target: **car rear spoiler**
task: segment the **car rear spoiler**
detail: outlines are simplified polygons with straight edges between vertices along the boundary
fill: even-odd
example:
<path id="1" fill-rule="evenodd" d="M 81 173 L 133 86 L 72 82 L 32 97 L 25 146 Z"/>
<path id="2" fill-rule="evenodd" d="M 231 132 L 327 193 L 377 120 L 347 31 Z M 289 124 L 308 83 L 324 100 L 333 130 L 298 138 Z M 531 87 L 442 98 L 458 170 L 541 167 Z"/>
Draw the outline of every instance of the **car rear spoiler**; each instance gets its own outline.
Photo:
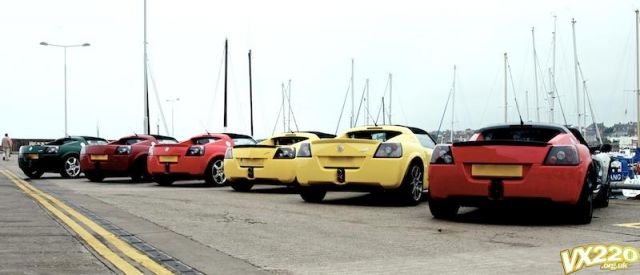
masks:
<path id="1" fill-rule="evenodd" d="M 330 144 L 345 143 L 349 143 L 354 144 L 352 143 L 365 144 L 373 144 L 380 143 L 380 141 L 376 140 L 364 139 L 344 138 L 334 138 L 332 139 L 324 139 L 314 140 L 310 142 L 313 144 Z"/>
<path id="2" fill-rule="evenodd" d="M 239 148 L 276 148 L 279 146 L 271 145 L 264 145 L 256 144 L 254 145 L 240 145 L 234 146 L 234 149 Z"/>
<path id="3" fill-rule="evenodd" d="M 526 141 L 504 140 L 482 140 L 480 141 L 471 141 L 457 142 L 453 143 L 454 148 L 455 147 L 481 146 L 492 145 L 497 145 L 518 146 L 528 146 L 541 147 L 545 147 L 550 144 L 546 142 Z"/>

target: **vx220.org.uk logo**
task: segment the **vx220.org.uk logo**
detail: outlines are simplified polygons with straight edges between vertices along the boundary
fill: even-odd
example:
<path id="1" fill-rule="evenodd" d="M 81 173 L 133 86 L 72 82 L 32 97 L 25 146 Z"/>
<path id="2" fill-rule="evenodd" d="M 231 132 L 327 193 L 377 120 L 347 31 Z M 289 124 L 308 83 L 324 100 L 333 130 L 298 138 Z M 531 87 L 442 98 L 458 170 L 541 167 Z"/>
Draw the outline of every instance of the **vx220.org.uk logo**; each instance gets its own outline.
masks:
<path id="1" fill-rule="evenodd" d="M 565 274 L 573 273 L 589 267 L 599 266 L 601 270 L 610 270 L 608 271 L 624 270 L 628 269 L 630 265 L 640 260 L 640 254 L 637 248 L 628 246 L 596 244 L 585 246 L 578 246 L 571 249 L 564 250 L 560 252 L 560 257 Z"/>

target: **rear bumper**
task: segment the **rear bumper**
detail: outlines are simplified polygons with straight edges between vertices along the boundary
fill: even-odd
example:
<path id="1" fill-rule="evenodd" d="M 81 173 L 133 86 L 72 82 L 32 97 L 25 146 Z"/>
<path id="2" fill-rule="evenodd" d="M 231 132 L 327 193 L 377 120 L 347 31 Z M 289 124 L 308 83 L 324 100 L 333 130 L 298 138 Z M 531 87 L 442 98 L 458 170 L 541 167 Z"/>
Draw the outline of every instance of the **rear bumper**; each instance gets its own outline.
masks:
<path id="1" fill-rule="evenodd" d="M 23 170 L 38 170 L 46 172 L 57 172 L 61 170 L 61 165 L 58 155 L 49 155 L 39 154 L 38 159 L 33 160 L 31 159 L 27 159 L 23 156 L 18 156 L 18 163 L 19 167 Z"/>
<path id="2" fill-rule="evenodd" d="M 244 166 L 240 166 L 238 159 L 225 159 L 224 164 L 225 177 L 230 181 L 244 180 L 278 182 L 286 184 L 292 183 L 296 181 L 296 159 L 280 159 L 276 160 L 272 159 L 265 159 L 262 166 L 258 167 Z M 253 169 L 253 177 L 249 177 L 249 168 Z"/>
<path id="3" fill-rule="evenodd" d="M 153 176 L 166 175 L 172 175 L 186 177 L 201 177 L 204 175 L 207 164 L 206 158 L 203 156 L 178 156 L 178 162 L 174 163 L 165 163 L 159 162 L 159 156 L 155 155 L 147 158 L 147 165 L 149 173 Z"/>
<path id="4" fill-rule="evenodd" d="M 108 160 L 104 161 L 91 161 L 89 155 L 81 155 L 80 160 L 81 164 L 81 168 L 83 172 L 91 172 L 102 173 L 107 175 L 112 174 L 123 175 L 129 173 L 131 165 L 130 160 L 128 155 L 109 155 Z"/>
<path id="5" fill-rule="evenodd" d="M 344 168 L 344 182 L 338 182 L 338 167 L 333 167 L 327 168 L 322 166 L 317 158 L 314 157 L 310 158 L 297 158 L 297 177 L 301 186 L 316 186 L 336 190 L 381 189 L 396 189 L 401 185 L 407 165 L 407 161 L 403 158 L 397 159 L 364 159 L 359 168 Z"/>
<path id="6" fill-rule="evenodd" d="M 520 179 L 476 178 L 470 176 L 469 171 L 464 171 L 459 164 L 453 165 L 440 165 L 432 164 L 429 169 L 429 192 L 432 199 L 454 199 L 462 205 L 472 205 L 479 201 L 490 200 L 506 200 L 529 199 L 561 203 L 574 204 L 578 201 L 586 173 L 586 169 L 579 166 L 566 166 L 568 167 L 534 165 L 530 167 L 524 177 Z"/>

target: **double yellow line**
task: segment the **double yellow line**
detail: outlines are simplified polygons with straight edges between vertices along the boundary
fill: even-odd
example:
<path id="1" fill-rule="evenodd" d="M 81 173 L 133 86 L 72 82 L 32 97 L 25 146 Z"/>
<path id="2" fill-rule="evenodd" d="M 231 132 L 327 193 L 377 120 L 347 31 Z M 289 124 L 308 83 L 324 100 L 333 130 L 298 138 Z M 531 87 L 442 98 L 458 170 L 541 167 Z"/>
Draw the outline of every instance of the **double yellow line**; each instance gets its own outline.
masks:
<path id="1" fill-rule="evenodd" d="M 144 273 L 121 257 L 99 240 L 91 233 L 80 224 L 82 224 L 97 234 L 127 257 L 141 265 L 153 273 L 158 274 L 174 274 L 167 269 L 116 236 L 93 221 L 57 199 L 37 189 L 8 170 L 1 170 L 0 172 L 12 181 L 22 190 L 55 216 L 81 237 L 90 247 L 121 271 L 126 274 L 142 274 Z"/>

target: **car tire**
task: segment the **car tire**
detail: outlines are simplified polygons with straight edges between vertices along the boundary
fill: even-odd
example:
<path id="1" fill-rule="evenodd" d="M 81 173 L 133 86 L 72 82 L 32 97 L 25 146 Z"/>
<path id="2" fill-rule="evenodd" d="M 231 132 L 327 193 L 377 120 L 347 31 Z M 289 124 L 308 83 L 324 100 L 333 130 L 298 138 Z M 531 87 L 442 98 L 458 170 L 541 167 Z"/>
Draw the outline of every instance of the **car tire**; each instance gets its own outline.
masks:
<path id="1" fill-rule="evenodd" d="M 424 174 L 422 165 L 418 163 L 412 163 L 407 170 L 406 174 L 401 185 L 398 195 L 401 203 L 407 205 L 414 206 L 418 205 L 421 201 L 424 195 Z"/>
<path id="2" fill-rule="evenodd" d="M 208 164 L 204 175 L 206 184 L 210 186 L 224 186 L 226 183 L 226 178 L 224 174 L 224 158 L 214 158 Z"/>
<path id="3" fill-rule="evenodd" d="M 571 206 L 570 216 L 575 224 L 588 224 L 592 221 L 593 207 L 593 198 L 591 188 L 591 178 L 588 174 L 583 185 L 578 202 L 575 205 Z"/>
<path id="4" fill-rule="evenodd" d="M 602 186 L 595 199 L 594 200 L 594 206 L 600 208 L 608 207 L 611 194 L 611 189 L 609 184 L 605 184 L 607 185 Z"/>
<path id="5" fill-rule="evenodd" d="M 37 179 L 41 178 L 41 177 L 44 173 L 44 171 L 39 170 L 35 169 L 33 170 L 29 170 L 25 169 L 24 171 L 23 169 L 23 173 L 29 177 L 31 179 Z"/>
<path id="6" fill-rule="evenodd" d="M 163 176 L 159 176 L 161 177 L 154 177 L 153 179 L 158 185 L 163 186 L 169 186 L 173 184 L 175 180 L 171 177 Z"/>
<path id="7" fill-rule="evenodd" d="M 80 177 L 81 171 L 79 158 L 75 155 L 66 156 L 63 160 L 61 169 L 60 174 L 63 178 L 76 178 Z"/>
<path id="8" fill-rule="evenodd" d="M 443 199 L 429 199 L 429 208 L 431 213 L 434 218 L 439 219 L 451 219 L 455 218 L 460 207 L 459 205 L 449 200 Z"/>
<path id="9" fill-rule="evenodd" d="M 254 184 L 251 182 L 247 180 L 235 180 L 237 181 L 229 182 L 229 184 L 235 191 L 242 192 L 247 192 L 251 190 Z"/>
<path id="10" fill-rule="evenodd" d="M 306 202 L 311 203 L 318 203 L 322 202 L 322 201 L 326 195 L 327 191 L 322 189 L 310 187 L 301 187 L 300 190 L 300 195 L 302 199 Z"/>
<path id="11" fill-rule="evenodd" d="M 133 182 L 138 182 L 136 183 L 144 182 L 148 182 L 152 180 L 151 176 L 148 172 L 146 160 L 146 157 L 142 156 L 135 162 L 132 168 L 131 174 L 131 178 Z"/>
<path id="12" fill-rule="evenodd" d="M 103 175 L 99 173 L 89 172 L 85 172 L 85 177 L 91 182 L 101 182 L 104 180 L 104 176 Z"/>

